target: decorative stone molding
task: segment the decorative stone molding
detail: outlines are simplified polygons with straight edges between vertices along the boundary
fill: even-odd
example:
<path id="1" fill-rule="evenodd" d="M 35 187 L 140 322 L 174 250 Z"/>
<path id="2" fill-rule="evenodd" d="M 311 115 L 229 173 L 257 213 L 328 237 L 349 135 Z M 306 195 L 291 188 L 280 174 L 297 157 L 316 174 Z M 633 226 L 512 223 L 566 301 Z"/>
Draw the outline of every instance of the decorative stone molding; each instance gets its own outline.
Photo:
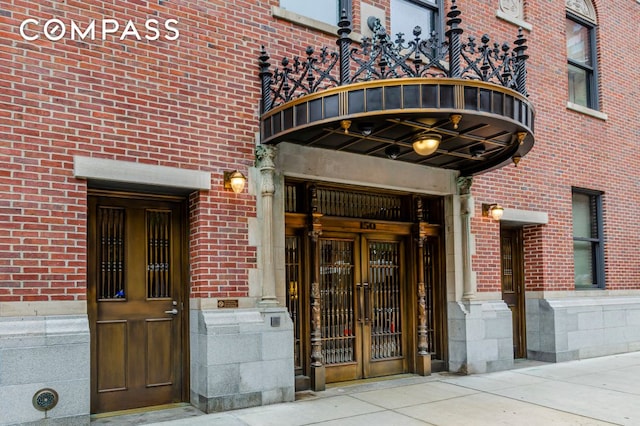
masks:
<path id="1" fill-rule="evenodd" d="M 462 176 L 457 179 L 458 193 L 461 195 L 466 195 L 470 194 L 470 192 L 471 186 L 473 182 L 473 178 L 468 176 Z"/>
<path id="2" fill-rule="evenodd" d="M 566 8 L 570 11 L 578 15 L 583 18 L 588 20 L 595 24 L 597 23 L 597 19 L 594 6 L 591 1 L 587 0 L 566 0 Z"/>
<path id="3" fill-rule="evenodd" d="M 508 22 L 524 29 L 528 31 L 532 31 L 532 25 L 524 20 L 524 9 L 522 0 L 499 0 L 499 8 L 496 12 L 497 17 Z"/>
<path id="4" fill-rule="evenodd" d="M 277 147 L 268 145 L 259 145 L 256 149 L 256 164 L 261 173 L 262 177 L 261 194 L 273 194 L 275 190 L 273 175 L 275 168 L 274 160 L 277 153 Z"/>
<path id="5" fill-rule="evenodd" d="M 517 19 L 524 19 L 523 8 L 523 4 L 522 0 L 499 0 L 499 10 L 509 17 Z"/>

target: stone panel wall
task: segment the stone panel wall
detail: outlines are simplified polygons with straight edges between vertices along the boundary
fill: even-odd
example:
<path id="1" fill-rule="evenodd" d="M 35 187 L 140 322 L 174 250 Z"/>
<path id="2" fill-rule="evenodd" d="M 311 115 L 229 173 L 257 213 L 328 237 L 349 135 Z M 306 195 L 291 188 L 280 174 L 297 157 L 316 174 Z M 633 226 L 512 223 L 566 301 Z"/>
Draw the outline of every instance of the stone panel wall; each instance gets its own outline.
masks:
<path id="1" fill-rule="evenodd" d="M 225 310 L 191 310 L 191 400 L 192 404 L 207 413 L 294 400 L 293 325 L 285 308 L 270 308 L 261 310 L 251 309 Z"/>
<path id="2" fill-rule="evenodd" d="M 0 318 L 0 425 L 20 424 L 45 421 L 49 424 L 73 425 L 78 424 L 89 424 L 90 398 L 90 358 L 89 329 L 86 315 L 62 316 L 7 317 Z M 59 398 L 57 405 L 46 413 L 35 409 L 32 403 L 34 394 L 44 388 L 50 388 L 58 392 Z"/>
<path id="3" fill-rule="evenodd" d="M 449 371 L 466 374 L 483 373 L 507 369 L 513 367 L 513 343 L 511 311 L 503 301 L 489 301 L 451 302 L 448 307 L 449 341 Z"/>
<path id="4" fill-rule="evenodd" d="M 625 297 L 604 296 L 598 297 L 543 299 L 527 299 L 527 345 L 529 358 L 553 362 L 568 361 L 640 350 L 640 297 Z"/>

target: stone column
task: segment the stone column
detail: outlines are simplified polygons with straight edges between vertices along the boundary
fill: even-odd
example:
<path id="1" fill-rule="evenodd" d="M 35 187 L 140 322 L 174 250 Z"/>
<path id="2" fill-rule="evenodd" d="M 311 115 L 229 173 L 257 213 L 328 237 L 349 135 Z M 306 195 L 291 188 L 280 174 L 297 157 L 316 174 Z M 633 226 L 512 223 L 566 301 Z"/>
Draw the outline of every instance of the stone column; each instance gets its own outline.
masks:
<path id="1" fill-rule="evenodd" d="M 476 292 L 475 283 L 472 276 L 472 263 L 471 258 L 472 254 L 471 243 L 472 238 L 471 231 L 471 217 L 473 210 L 473 198 L 470 192 L 472 181 L 472 177 L 460 177 L 458 180 L 458 186 L 460 195 L 461 207 L 460 216 L 461 214 L 462 250 L 463 272 L 463 299 L 468 300 L 475 298 Z"/>
<path id="2" fill-rule="evenodd" d="M 276 295 L 275 276 L 273 223 L 273 196 L 275 191 L 274 178 L 274 169 L 275 171 L 274 159 L 277 151 L 276 147 L 268 145 L 259 145 L 256 149 L 257 167 L 261 174 L 261 187 L 262 223 L 261 245 L 262 251 L 261 261 L 262 277 L 262 295 L 259 305 L 263 307 L 278 306 Z"/>

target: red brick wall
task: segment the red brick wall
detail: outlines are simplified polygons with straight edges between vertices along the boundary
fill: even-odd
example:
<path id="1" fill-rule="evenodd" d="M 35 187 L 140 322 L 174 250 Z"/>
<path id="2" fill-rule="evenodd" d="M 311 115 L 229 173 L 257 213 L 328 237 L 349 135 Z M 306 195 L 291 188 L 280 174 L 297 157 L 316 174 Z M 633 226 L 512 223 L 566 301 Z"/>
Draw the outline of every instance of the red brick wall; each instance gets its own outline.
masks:
<path id="1" fill-rule="evenodd" d="M 594 2 L 598 16 L 598 58 L 600 90 L 600 110 L 609 116 L 606 121 L 566 109 L 568 94 L 566 72 L 565 9 L 564 2 L 525 2 L 525 20 L 533 25 L 533 30 L 527 34 L 530 58 L 528 65 L 528 86 L 530 97 L 536 108 L 535 146 L 516 168 L 512 166 L 476 177 L 472 191 L 477 203 L 474 229 L 478 241 L 490 241 L 498 238 L 499 226 L 489 226 L 481 215 L 481 202 L 499 202 L 503 207 L 548 212 L 550 224 L 525 230 L 525 272 L 527 289 L 564 290 L 574 288 L 571 201 L 571 186 L 603 191 L 606 285 L 608 289 L 640 288 L 640 264 L 637 254 L 640 226 L 634 218 L 640 198 L 637 174 L 638 163 L 637 144 L 640 128 L 636 118 L 640 109 L 640 70 L 634 65 L 640 54 L 631 40 L 640 40 L 640 4 L 618 0 Z M 499 270 L 486 271 L 485 258 L 493 256 L 496 250 L 493 244 L 478 244 L 473 266 L 478 270 L 478 288 L 482 290 L 500 290 Z"/>
<path id="2" fill-rule="evenodd" d="M 256 266 L 256 251 L 248 245 L 247 220 L 255 215 L 255 201 L 246 193 L 236 196 L 222 189 L 222 171 L 236 168 L 245 171 L 251 166 L 258 123 L 259 89 L 257 59 L 261 44 L 265 44 L 274 63 L 284 56 L 301 55 L 306 45 L 333 47 L 336 38 L 271 16 L 271 9 L 278 1 L 90 1 L 7 0 L 0 4 L 0 250 L 0 301 L 85 299 L 86 249 L 86 183 L 73 178 L 73 155 L 78 155 L 208 171 L 212 173 L 212 191 L 191 196 L 190 271 L 194 297 L 247 295 L 247 270 Z M 633 65 L 640 54 L 629 41 L 639 39 L 640 4 L 621 0 L 597 1 L 599 23 L 601 110 L 609 115 L 607 122 L 567 110 L 566 63 L 564 29 L 564 2 L 526 2 L 525 19 L 535 27 L 527 36 L 529 40 L 529 92 L 537 110 L 536 145 L 518 168 L 510 167 L 477 177 L 472 190 L 478 206 L 473 224 L 477 249 L 474 263 L 480 291 L 499 290 L 499 227 L 480 215 L 481 202 L 499 202 L 506 207 L 549 212 L 550 224 L 527 231 L 524 240 L 536 250 L 527 259 L 527 288 L 573 289 L 571 226 L 571 185 L 604 191 L 607 281 L 608 288 L 637 288 L 640 275 L 634 242 L 640 227 L 633 219 L 639 199 L 635 171 L 637 153 L 640 70 Z M 122 26 L 129 18 L 140 24 L 148 18 L 178 20 L 179 40 L 118 40 L 117 36 L 95 41 L 23 41 L 17 29 L 24 18 L 46 20 L 54 17 L 86 25 L 89 19 L 116 18 Z M 490 34 L 494 41 L 513 41 L 518 29 L 495 17 L 498 1 L 459 2 L 466 34 Z M 360 29 L 359 0 L 354 0 L 354 31 Z M 380 7 L 388 9 L 387 1 L 370 1 Z"/>
<path id="3" fill-rule="evenodd" d="M 73 177 L 73 155 L 77 155 L 207 171 L 212 173 L 212 191 L 193 197 L 190 244 L 192 282 L 195 296 L 239 296 L 248 294 L 248 269 L 255 266 L 255 249 L 248 246 L 247 219 L 255 215 L 255 201 L 246 193 L 237 196 L 221 188 L 223 170 L 239 169 L 246 172 L 253 162 L 258 103 L 257 57 L 260 43 L 265 39 L 265 25 L 273 25 L 268 6 L 249 1 L 225 2 L 166 1 L 162 3 L 142 1 L 29 1 L 11 0 L 0 3 L 0 208 L 0 301 L 41 300 L 77 300 L 86 298 L 86 183 Z M 29 17 L 44 21 L 56 17 L 69 25 L 73 19 L 84 29 L 91 19 L 116 18 L 123 27 L 127 20 L 134 20 L 144 38 L 146 18 L 177 19 L 180 35 L 177 41 L 118 40 L 118 35 L 92 41 L 73 41 L 68 36 L 56 43 L 43 38 L 25 42 L 18 32 L 21 21 Z"/>

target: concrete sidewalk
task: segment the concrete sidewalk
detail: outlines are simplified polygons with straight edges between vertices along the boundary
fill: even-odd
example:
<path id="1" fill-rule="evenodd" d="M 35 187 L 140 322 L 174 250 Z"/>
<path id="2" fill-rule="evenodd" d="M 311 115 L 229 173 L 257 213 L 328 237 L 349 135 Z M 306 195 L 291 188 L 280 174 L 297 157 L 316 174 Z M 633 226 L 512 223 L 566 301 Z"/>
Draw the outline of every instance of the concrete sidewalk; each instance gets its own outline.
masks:
<path id="1" fill-rule="evenodd" d="M 407 425 L 586 425 L 609 424 L 640 425 L 640 352 L 555 364 L 540 364 L 508 371 L 478 375 L 462 376 L 441 373 L 426 377 L 412 376 L 332 387 L 323 392 L 300 394 L 296 402 L 191 417 L 163 422 L 151 413 L 145 413 L 143 421 L 136 424 L 179 425 L 221 425 L 228 426 L 263 425 L 283 426 L 306 425 Z M 114 424 L 119 424 L 116 418 L 112 418 Z"/>

